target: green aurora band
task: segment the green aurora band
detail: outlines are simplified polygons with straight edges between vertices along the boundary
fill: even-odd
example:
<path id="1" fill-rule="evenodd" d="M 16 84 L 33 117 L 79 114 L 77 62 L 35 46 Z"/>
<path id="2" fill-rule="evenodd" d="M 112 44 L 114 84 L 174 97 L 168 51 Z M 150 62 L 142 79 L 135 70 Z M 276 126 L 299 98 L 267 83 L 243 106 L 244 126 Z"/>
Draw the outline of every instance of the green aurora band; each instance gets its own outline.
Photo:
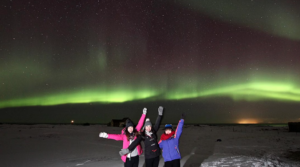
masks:
<path id="1" fill-rule="evenodd" d="M 178 3 L 190 9 L 190 8 L 197 12 L 203 13 L 213 18 L 227 22 L 232 24 L 233 23 L 260 30 L 268 33 L 295 40 L 300 40 L 300 25 L 299 18 L 297 13 L 298 9 L 293 7 L 292 3 L 285 1 L 275 1 L 271 0 L 257 1 L 252 1 L 222 0 L 179 0 Z M 276 13 L 276 15 L 273 14 Z"/>
<path id="2" fill-rule="evenodd" d="M 83 103 L 90 103 L 94 102 L 105 103 L 120 103 L 138 100 L 152 101 L 155 100 L 176 100 L 198 98 L 221 97 L 229 97 L 236 101 L 244 100 L 249 101 L 267 100 L 282 101 L 300 102 L 300 87 L 295 86 L 300 84 L 294 84 L 282 82 L 250 82 L 252 83 L 238 84 L 227 86 L 220 86 L 207 89 L 192 90 L 192 86 L 187 84 L 184 88 L 178 88 L 174 90 L 165 91 L 145 88 L 137 90 L 133 89 L 120 89 L 102 90 L 95 88 L 87 90 L 67 93 L 61 93 L 18 99 L 7 100 L 0 102 L 0 108 L 30 106 L 47 106 L 64 104 Z"/>
<path id="3" fill-rule="evenodd" d="M 292 39 L 293 43 L 289 46 L 283 45 L 281 49 L 274 48 L 281 56 L 276 55 L 272 52 L 264 55 L 271 48 L 254 48 L 253 52 L 247 47 L 257 43 L 243 43 L 244 39 L 239 39 L 237 33 L 235 37 L 245 52 L 238 56 L 240 50 L 235 51 L 236 44 L 221 47 L 221 52 L 215 52 L 206 48 L 198 52 L 189 54 L 190 50 L 186 48 L 182 53 L 186 53 L 186 58 L 182 59 L 182 55 L 175 53 L 181 49 L 174 48 L 174 52 L 166 52 L 162 49 L 157 48 L 154 53 L 147 51 L 148 41 L 143 35 L 135 34 L 127 35 L 126 26 L 122 32 L 115 28 L 108 36 L 104 30 L 98 37 L 93 30 L 86 41 L 75 43 L 70 43 L 62 48 L 60 44 L 61 36 L 49 37 L 49 41 L 42 45 L 39 44 L 44 42 L 44 37 L 35 37 L 33 42 L 28 40 L 31 36 L 24 30 L 23 26 L 17 26 L 10 37 L 4 38 L 7 49 L 1 48 L 3 57 L 0 62 L 0 108 L 32 106 L 47 106 L 67 104 L 102 103 L 122 103 L 141 100 L 146 102 L 162 100 L 174 100 L 191 99 L 200 100 L 205 98 L 224 97 L 230 98 L 235 101 L 258 101 L 267 100 L 283 102 L 300 102 L 300 93 L 299 66 L 293 50 L 297 51 L 300 34 L 299 10 L 288 2 L 268 0 L 261 1 L 213 0 L 178 0 L 175 4 L 200 14 L 204 14 L 215 20 L 234 25 L 238 25 L 244 28 L 244 32 L 253 29 L 287 39 Z M 204 64 L 217 60 L 223 61 L 222 55 L 228 55 L 229 62 L 240 56 L 241 64 L 235 60 L 236 67 L 218 65 L 213 67 Z M 149 68 L 154 61 L 149 59 L 149 54 L 157 54 L 161 55 L 170 54 L 162 57 L 160 67 L 166 64 L 165 68 L 157 68 L 160 70 Z M 212 40 L 201 39 L 201 35 L 197 36 L 197 31 L 190 30 L 195 33 L 197 38 L 194 42 L 208 43 Z M 102 45 L 108 38 L 112 46 Z M 104 22 L 101 28 L 105 29 L 111 24 Z M 143 60 L 137 68 L 133 68 L 138 60 Z M 189 59 L 195 59 L 195 64 L 191 65 Z M 181 37 L 163 40 L 167 42 Z M 261 39 L 268 40 L 273 41 L 273 37 Z M 18 31 L 25 33 L 24 37 L 14 34 L 23 34 Z M 175 1 L 164 1 L 163 3 L 172 3 Z M 159 41 L 155 37 L 148 40 Z M 261 55 L 262 59 L 258 56 L 250 56 L 254 54 Z M 94 44 L 90 46 L 84 46 L 88 43 Z M 204 54 L 203 59 L 197 57 Z M 272 59 L 267 59 L 263 57 L 268 56 Z M 211 49 L 218 49 L 221 45 L 216 47 Z M 278 62 L 273 60 L 279 57 Z M 74 60 L 69 62 L 71 56 Z M 43 31 L 43 26 L 38 29 Z M 179 26 L 175 23 L 170 25 Z M 133 41 L 131 36 L 136 37 Z M 204 45 L 209 48 L 211 45 Z M 174 42 L 174 47 L 178 45 Z M 179 69 L 175 67 L 183 66 Z M 216 71 L 211 69 L 216 67 Z M 185 37 L 192 40 L 193 38 Z"/>

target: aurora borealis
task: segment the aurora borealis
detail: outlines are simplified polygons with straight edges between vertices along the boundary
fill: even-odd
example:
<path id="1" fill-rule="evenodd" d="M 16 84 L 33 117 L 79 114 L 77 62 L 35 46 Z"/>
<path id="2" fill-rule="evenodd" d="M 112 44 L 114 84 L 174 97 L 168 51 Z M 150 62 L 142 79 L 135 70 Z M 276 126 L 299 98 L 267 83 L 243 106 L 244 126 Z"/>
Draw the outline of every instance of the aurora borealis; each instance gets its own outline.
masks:
<path id="1" fill-rule="evenodd" d="M 299 121 L 300 85 L 300 22 L 299 1 L 270 0 L 259 1 L 253 0 L 208 0 L 118 1 L 91 0 L 41 1 L 5 1 L 0 3 L 1 24 L 0 31 L 0 106 L 1 122 L 15 122 L 6 110 L 12 108 L 45 106 L 98 104 L 97 113 L 105 113 L 100 105 L 114 106 L 115 110 L 123 110 L 125 106 L 140 107 L 159 103 L 170 109 L 184 110 L 194 117 L 191 123 L 212 122 L 239 122 L 239 120 L 257 120 L 257 122 L 276 122 Z M 55 111 L 44 117 L 53 116 L 53 119 L 65 111 Z M 127 112 L 112 112 L 116 117 L 125 117 Z M 89 111 L 80 113 L 76 112 L 78 118 Z M 36 122 L 36 120 L 20 120 L 26 122 Z M 47 121 L 42 115 L 38 118 Z M 30 109 L 24 113 L 30 114 Z M 223 115 L 217 118 L 215 114 Z"/>

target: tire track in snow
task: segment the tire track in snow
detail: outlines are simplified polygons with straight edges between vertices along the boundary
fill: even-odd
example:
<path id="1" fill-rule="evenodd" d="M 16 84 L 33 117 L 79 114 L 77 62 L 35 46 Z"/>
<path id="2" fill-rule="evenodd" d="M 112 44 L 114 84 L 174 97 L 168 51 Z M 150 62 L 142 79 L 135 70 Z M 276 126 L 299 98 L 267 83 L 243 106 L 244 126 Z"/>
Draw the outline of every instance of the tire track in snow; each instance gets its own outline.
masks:
<path id="1" fill-rule="evenodd" d="M 181 167 L 183 167 L 189 158 L 193 155 L 194 155 L 197 148 L 196 146 L 191 152 L 191 153 L 183 157 L 180 161 Z M 164 159 L 162 158 L 160 158 L 159 165 L 159 167 L 163 167 L 164 165 Z"/>

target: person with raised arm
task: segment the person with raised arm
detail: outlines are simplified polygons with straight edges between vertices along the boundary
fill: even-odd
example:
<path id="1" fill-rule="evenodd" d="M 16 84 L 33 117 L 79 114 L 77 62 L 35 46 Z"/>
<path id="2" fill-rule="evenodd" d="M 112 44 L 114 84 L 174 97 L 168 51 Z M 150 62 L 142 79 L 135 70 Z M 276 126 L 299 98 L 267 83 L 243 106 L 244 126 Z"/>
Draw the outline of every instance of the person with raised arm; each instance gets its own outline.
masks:
<path id="1" fill-rule="evenodd" d="M 142 141 L 144 141 L 145 149 L 144 148 L 145 158 L 145 163 L 146 167 L 158 167 L 159 164 L 160 150 L 157 140 L 157 130 L 158 132 L 160 126 L 163 113 L 163 107 L 159 106 L 158 110 L 158 114 L 154 128 L 149 118 L 146 119 L 144 127 L 145 127 L 144 131 L 142 131 L 140 136 L 126 149 L 123 149 L 119 152 L 121 156 L 131 153 L 135 148 Z"/>
<path id="2" fill-rule="evenodd" d="M 136 140 L 140 130 L 142 129 L 146 115 L 147 111 L 147 108 L 143 108 L 143 113 L 136 127 L 134 129 L 134 125 L 133 122 L 129 119 L 126 120 L 126 126 L 121 132 L 121 134 L 108 134 L 105 132 L 101 132 L 99 135 L 99 137 L 104 138 L 118 140 L 118 141 L 121 140 L 123 141 L 123 148 L 128 148 L 133 141 Z M 139 154 L 140 156 L 143 152 L 142 147 L 139 145 L 137 145 L 133 151 L 131 153 L 121 156 L 121 158 L 124 163 L 124 167 L 138 167 L 139 161 Z"/>
<path id="3" fill-rule="evenodd" d="M 164 159 L 165 165 L 164 163 L 164 167 L 180 167 L 180 162 L 181 156 L 179 148 L 179 140 L 182 133 L 182 131 L 184 123 L 185 114 L 182 114 L 181 118 L 179 121 L 179 122 L 175 131 L 173 129 L 172 124 L 166 124 L 164 128 L 164 132 L 161 136 L 161 138 L 159 142 L 159 145 L 162 151 L 162 155 Z"/>

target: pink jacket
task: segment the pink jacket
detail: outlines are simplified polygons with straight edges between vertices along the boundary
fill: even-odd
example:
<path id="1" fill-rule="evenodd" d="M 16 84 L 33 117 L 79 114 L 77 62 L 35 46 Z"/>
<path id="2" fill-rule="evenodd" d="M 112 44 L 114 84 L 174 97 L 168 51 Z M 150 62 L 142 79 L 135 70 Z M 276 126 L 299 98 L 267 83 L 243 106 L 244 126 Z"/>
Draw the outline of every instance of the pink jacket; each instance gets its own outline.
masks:
<path id="1" fill-rule="evenodd" d="M 123 150 L 124 148 L 126 149 L 130 145 L 130 141 L 128 141 L 126 136 L 125 133 L 125 128 L 124 128 L 121 133 L 122 134 L 108 134 L 108 135 L 107 139 L 122 140 L 123 140 Z M 138 131 L 140 131 L 144 123 L 144 122 L 146 115 L 142 114 L 142 115 L 136 127 L 134 128 Z M 138 155 L 141 155 L 143 152 L 142 148 L 139 144 L 137 147 Z M 126 156 L 128 155 L 123 155 L 121 158 L 123 162 L 126 162 Z M 136 138 L 137 137 L 133 138 L 136 139 Z"/>

